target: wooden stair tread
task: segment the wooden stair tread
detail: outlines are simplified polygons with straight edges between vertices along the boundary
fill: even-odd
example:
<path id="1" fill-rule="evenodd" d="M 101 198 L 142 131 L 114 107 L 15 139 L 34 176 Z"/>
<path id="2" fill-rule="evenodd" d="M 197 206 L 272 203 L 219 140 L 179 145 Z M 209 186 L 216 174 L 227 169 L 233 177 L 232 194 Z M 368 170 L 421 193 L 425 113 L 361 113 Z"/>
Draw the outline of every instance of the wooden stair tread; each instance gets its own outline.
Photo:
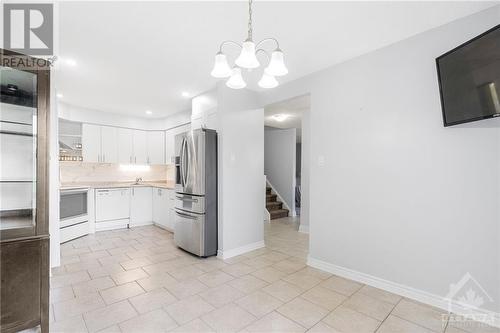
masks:
<path id="1" fill-rule="evenodd" d="M 275 202 L 277 198 L 277 195 L 275 194 L 267 194 L 266 197 L 266 202 Z"/>
<path id="2" fill-rule="evenodd" d="M 266 208 L 268 211 L 270 215 L 270 219 L 275 219 L 279 218 L 288 217 L 289 215 L 289 210 L 283 208 L 283 202 L 277 200 L 277 194 L 273 194 L 272 192 L 272 188 L 270 186 L 266 186 Z"/>
<path id="3" fill-rule="evenodd" d="M 284 217 L 288 217 L 289 212 L 288 209 L 280 209 L 276 210 L 270 211 L 270 215 L 271 219 L 281 218 Z"/>
<path id="4" fill-rule="evenodd" d="M 266 203 L 266 209 L 269 211 L 279 209 L 283 208 L 282 207 L 283 203 L 279 201 L 274 201 L 276 202 L 270 202 Z"/>

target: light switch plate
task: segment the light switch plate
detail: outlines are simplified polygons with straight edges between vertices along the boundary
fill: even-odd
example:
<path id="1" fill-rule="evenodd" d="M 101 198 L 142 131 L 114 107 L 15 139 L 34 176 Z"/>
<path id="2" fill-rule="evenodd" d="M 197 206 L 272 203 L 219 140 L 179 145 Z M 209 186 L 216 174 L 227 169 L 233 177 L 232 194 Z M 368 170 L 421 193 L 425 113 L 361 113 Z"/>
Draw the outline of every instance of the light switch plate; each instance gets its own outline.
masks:
<path id="1" fill-rule="evenodd" d="M 323 155 L 319 155 L 321 156 L 318 156 L 318 166 L 323 167 L 325 164 L 325 157 Z"/>

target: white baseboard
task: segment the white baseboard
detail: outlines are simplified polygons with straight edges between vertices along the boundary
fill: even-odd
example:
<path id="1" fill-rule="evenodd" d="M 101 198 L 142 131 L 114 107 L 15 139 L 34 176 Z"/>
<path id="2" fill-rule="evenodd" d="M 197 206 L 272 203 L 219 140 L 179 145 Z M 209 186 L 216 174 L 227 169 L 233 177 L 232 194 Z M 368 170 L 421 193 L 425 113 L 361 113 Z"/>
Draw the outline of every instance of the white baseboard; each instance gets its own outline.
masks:
<path id="1" fill-rule="evenodd" d="M 100 231 L 104 231 L 118 229 L 127 228 L 129 224 L 129 219 L 121 219 L 119 220 L 113 220 L 109 221 L 97 222 L 95 224 L 95 230 L 96 232 Z"/>
<path id="2" fill-rule="evenodd" d="M 155 224 L 152 222 L 154 221 L 149 221 L 147 222 L 143 222 L 139 223 L 129 224 L 129 226 L 130 228 L 146 226 Z"/>
<path id="3" fill-rule="evenodd" d="M 298 231 L 302 233 L 309 233 L 309 225 L 305 225 L 301 224 L 300 223 Z"/>
<path id="4" fill-rule="evenodd" d="M 373 276 L 329 263 L 309 256 L 307 262 L 309 266 L 349 279 L 387 291 L 434 307 L 448 311 L 450 305 L 448 301 L 445 297 L 440 296 L 400 284 Z M 494 322 L 487 322 L 487 324 L 492 325 L 496 327 L 500 327 L 500 313 L 496 313 L 492 311 L 483 309 L 479 309 L 475 312 L 489 316 L 489 318 L 494 318 Z M 464 309 L 456 302 L 452 307 L 452 312 L 459 315 L 468 315 L 460 309 Z"/>
<path id="5" fill-rule="evenodd" d="M 174 230 L 170 228 L 163 225 L 159 224 L 155 222 L 153 222 L 153 226 L 154 225 L 160 228 L 168 231 L 172 233 L 174 233 Z"/>
<path id="6" fill-rule="evenodd" d="M 261 241 L 245 245 L 234 249 L 228 250 L 223 251 L 219 250 L 217 256 L 222 259 L 226 259 L 240 255 L 249 252 L 265 247 L 265 244 L 263 240 Z"/>

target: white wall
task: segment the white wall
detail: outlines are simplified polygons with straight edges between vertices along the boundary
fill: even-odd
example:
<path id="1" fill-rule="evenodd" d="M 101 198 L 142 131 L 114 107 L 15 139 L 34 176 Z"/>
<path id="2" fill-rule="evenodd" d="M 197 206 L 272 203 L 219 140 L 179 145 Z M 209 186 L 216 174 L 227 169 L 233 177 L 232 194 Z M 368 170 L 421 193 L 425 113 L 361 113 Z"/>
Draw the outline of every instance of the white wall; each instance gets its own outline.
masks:
<path id="1" fill-rule="evenodd" d="M 239 91 L 231 90 L 220 84 L 218 88 L 218 117 L 219 163 L 219 252 L 224 257 L 230 257 L 257 248 L 264 246 L 263 216 L 262 211 L 265 200 L 265 189 L 262 179 L 264 172 L 264 155 L 263 151 L 264 143 L 264 114 L 263 109 L 256 109 L 258 101 L 254 92 L 245 90 Z"/>
<path id="2" fill-rule="evenodd" d="M 485 309 L 500 312 L 500 175 L 500 118 L 447 128 L 443 128 L 435 61 L 436 57 L 494 26 L 500 21 L 500 6 L 459 20 L 283 86 L 261 96 L 262 103 L 267 104 L 311 92 L 311 106 L 310 263 L 343 274 L 378 283 L 439 306 L 451 283 L 456 282 L 467 272 L 474 276 L 495 301 L 483 304 Z"/>
<path id="3" fill-rule="evenodd" d="M 295 215 L 295 196 L 296 174 L 296 128 L 286 129 L 274 129 L 266 128 L 264 132 L 264 172 L 268 180 L 279 194 L 290 210 L 290 215 Z"/>

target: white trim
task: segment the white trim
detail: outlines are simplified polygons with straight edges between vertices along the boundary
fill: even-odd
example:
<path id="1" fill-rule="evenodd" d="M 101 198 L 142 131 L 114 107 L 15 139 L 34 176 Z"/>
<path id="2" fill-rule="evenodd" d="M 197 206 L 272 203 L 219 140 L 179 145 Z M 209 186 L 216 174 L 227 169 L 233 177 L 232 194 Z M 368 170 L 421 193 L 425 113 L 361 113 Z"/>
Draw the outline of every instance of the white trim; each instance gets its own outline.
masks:
<path id="1" fill-rule="evenodd" d="M 174 230 L 169 227 L 163 225 L 155 222 L 153 222 L 153 226 L 154 225 L 160 228 L 170 232 L 173 233 L 174 233 Z"/>
<path id="2" fill-rule="evenodd" d="M 270 223 L 270 214 L 268 210 L 267 209 L 267 201 L 266 197 L 267 193 L 267 177 L 268 176 L 264 175 L 264 193 L 266 193 L 266 195 L 264 197 L 264 221 L 268 223 Z"/>
<path id="3" fill-rule="evenodd" d="M 154 225 L 154 222 L 153 221 L 149 221 L 147 222 L 143 222 L 131 224 L 129 222 L 129 228 L 139 227 L 151 225 Z"/>
<path id="4" fill-rule="evenodd" d="M 301 224 L 300 223 L 298 231 L 302 233 L 307 233 L 308 235 L 309 231 L 309 225 L 305 225 Z"/>
<path id="5" fill-rule="evenodd" d="M 291 216 L 296 216 L 295 208 L 293 211 L 289 206 L 288 206 L 286 202 L 275 188 L 269 181 L 270 180 L 266 179 L 267 185 L 269 185 L 274 193 L 275 194 L 276 194 L 279 201 L 283 203 L 283 207 L 287 209 L 288 209 L 290 217 Z M 267 202 L 266 203 L 267 205 Z"/>
<path id="6" fill-rule="evenodd" d="M 226 259 L 240 255 L 249 252 L 265 247 L 265 245 L 264 240 L 249 244 L 233 249 L 224 251 L 220 250 L 218 250 L 218 252 L 217 256 L 222 259 Z"/>
<path id="7" fill-rule="evenodd" d="M 445 297 L 440 296 L 424 291 L 383 279 L 367 274 L 329 263 L 309 256 L 307 262 L 309 266 L 352 280 L 393 293 L 443 310 L 448 311 L 449 307 L 449 300 Z M 490 316 L 494 318 L 494 323 L 488 322 L 486 324 L 492 324 L 496 327 L 500 327 L 500 314 L 486 309 L 478 309 L 476 312 Z M 459 304 L 457 302 L 453 307 L 453 312 L 460 315 L 466 315 Z"/>

